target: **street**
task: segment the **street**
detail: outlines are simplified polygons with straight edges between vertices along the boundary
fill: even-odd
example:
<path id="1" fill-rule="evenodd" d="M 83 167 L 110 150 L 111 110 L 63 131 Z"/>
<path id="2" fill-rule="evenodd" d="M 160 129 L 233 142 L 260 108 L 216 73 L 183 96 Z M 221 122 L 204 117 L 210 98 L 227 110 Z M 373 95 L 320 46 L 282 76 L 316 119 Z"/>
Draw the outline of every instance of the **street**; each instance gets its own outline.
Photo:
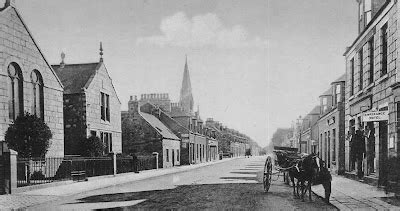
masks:
<path id="1" fill-rule="evenodd" d="M 183 172 L 155 177 L 147 179 L 96 190 L 71 196 L 58 197 L 56 200 L 28 208 L 31 210 L 60 210 L 81 209 L 85 210 L 92 209 L 131 210 L 154 209 L 182 209 L 186 210 L 199 209 L 211 209 L 215 210 L 228 209 L 261 210 L 285 210 L 336 209 L 335 207 L 325 204 L 321 199 L 314 195 L 312 203 L 307 200 L 303 202 L 299 199 L 292 197 L 292 188 L 282 183 L 282 178 L 273 177 L 274 180 L 268 193 L 264 193 L 261 181 L 262 171 L 265 157 L 253 157 L 249 158 L 241 158 L 228 161 Z"/>

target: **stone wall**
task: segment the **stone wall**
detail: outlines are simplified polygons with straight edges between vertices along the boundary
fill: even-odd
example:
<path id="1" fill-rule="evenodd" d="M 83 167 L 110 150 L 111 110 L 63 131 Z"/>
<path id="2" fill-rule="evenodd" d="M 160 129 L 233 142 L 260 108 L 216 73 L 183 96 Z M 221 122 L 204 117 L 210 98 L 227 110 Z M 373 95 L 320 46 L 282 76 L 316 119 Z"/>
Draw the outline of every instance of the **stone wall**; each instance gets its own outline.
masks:
<path id="1" fill-rule="evenodd" d="M 112 80 L 109 75 L 106 68 L 102 62 L 101 65 L 85 93 L 86 93 L 87 109 L 86 115 L 87 123 L 87 135 L 89 136 L 91 131 L 95 131 L 98 133 L 103 132 L 112 133 L 112 150 L 116 153 L 122 153 L 121 121 L 121 104 L 116 93 L 112 83 Z M 110 121 L 105 121 L 101 119 L 100 98 L 100 93 L 102 92 L 109 95 L 110 99 Z"/>
<path id="2" fill-rule="evenodd" d="M 8 7 L 0 12 L 0 141 L 4 139 L 5 132 L 11 122 L 8 118 L 9 109 L 8 104 L 7 77 L 8 79 L 7 67 L 12 62 L 17 63 L 21 68 L 24 82 L 23 85 L 24 111 L 31 112 L 32 106 L 31 74 L 34 69 L 38 70 L 42 76 L 44 85 L 44 120 L 51 129 L 53 136 L 48 152 L 46 156 L 64 156 L 64 138 L 63 115 L 63 89 L 61 84 L 49 64 L 48 64 L 16 10 L 12 7 Z"/>

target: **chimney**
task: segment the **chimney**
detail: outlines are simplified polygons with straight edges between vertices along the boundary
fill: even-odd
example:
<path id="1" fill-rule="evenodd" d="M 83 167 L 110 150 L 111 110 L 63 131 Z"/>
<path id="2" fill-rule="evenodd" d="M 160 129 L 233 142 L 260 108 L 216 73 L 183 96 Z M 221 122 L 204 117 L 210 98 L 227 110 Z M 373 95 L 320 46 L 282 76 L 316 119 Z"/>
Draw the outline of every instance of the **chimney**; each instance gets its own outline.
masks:
<path id="1" fill-rule="evenodd" d="M 130 96 L 130 101 L 134 100 L 133 99 L 133 96 Z"/>
<path id="2" fill-rule="evenodd" d="M 60 68 L 64 68 L 65 64 L 64 60 L 65 58 L 65 53 L 63 52 L 62 51 L 61 56 Z"/>
<path id="3" fill-rule="evenodd" d="M 16 7 L 15 2 L 15 0 L 6 0 L 5 3 L 4 8 L 7 8 L 9 6 Z"/>

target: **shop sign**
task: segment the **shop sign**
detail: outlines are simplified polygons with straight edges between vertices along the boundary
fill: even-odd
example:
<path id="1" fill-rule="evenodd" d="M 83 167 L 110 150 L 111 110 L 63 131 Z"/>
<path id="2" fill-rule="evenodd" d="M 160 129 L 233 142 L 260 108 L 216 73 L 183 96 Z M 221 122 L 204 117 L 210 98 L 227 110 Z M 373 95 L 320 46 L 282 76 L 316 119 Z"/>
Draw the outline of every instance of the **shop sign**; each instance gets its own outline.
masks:
<path id="1" fill-rule="evenodd" d="M 387 111 L 375 111 L 371 112 L 365 112 L 362 117 L 363 117 L 363 122 L 369 122 L 380 121 L 384 121 L 388 120 L 389 116 L 389 112 Z"/>

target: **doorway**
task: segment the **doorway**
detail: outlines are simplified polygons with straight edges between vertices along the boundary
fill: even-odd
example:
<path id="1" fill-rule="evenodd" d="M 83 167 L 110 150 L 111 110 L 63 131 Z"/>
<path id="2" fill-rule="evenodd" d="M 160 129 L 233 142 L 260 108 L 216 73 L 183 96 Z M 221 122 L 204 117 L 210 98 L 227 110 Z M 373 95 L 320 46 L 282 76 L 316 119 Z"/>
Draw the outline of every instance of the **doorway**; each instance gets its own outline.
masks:
<path id="1" fill-rule="evenodd" d="M 379 157 L 379 183 L 380 185 L 384 185 L 386 184 L 387 174 L 387 168 L 386 170 L 388 151 L 388 125 L 387 127 L 388 121 L 380 121 L 379 124 L 379 152 L 380 150 Z"/>

